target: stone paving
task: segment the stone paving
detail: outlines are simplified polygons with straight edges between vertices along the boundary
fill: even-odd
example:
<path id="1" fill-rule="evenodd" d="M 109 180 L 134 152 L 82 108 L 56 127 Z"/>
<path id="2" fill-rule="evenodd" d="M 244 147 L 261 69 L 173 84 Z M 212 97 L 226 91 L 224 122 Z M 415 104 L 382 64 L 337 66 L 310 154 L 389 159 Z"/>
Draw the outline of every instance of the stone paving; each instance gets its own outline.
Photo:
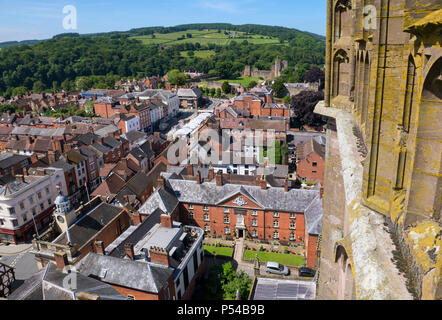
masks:
<path id="1" fill-rule="evenodd" d="M 12 256 L 23 253 L 27 252 L 32 246 L 32 244 L 26 244 L 10 245 L 0 244 L 0 256 Z"/>

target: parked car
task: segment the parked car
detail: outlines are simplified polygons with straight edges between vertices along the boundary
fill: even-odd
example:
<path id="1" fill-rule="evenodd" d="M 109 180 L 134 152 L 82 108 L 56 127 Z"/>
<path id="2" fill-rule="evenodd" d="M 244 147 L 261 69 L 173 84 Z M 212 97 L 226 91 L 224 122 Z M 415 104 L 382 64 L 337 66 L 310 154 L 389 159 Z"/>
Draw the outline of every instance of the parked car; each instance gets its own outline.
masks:
<path id="1" fill-rule="evenodd" d="M 267 262 L 265 272 L 279 275 L 289 275 L 290 271 L 287 267 L 276 262 Z"/>
<path id="2" fill-rule="evenodd" d="M 299 268 L 299 276 L 302 277 L 314 277 L 316 272 L 315 270 L 306 267 L 303 267 Z"/>

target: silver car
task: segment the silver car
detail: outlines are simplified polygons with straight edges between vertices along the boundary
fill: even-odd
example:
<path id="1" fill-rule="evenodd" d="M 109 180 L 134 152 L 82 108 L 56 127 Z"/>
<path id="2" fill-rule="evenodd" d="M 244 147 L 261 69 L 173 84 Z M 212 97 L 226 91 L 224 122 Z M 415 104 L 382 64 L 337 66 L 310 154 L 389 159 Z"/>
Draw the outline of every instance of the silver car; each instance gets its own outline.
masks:
<path id="1" fill-rule="evenodd" d="M 285 275 L 283 276 L 289 275 L 290 271 L 287 267 L 276 262 L 267 262 L 265 272 L 280 275 Z"/>

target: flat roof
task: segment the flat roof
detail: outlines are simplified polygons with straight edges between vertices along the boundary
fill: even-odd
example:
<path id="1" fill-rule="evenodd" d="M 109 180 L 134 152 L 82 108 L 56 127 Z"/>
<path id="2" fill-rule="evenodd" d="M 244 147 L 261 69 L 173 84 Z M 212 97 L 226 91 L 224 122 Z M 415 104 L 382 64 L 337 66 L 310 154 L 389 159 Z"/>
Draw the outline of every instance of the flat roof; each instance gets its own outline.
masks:
<path id="1" fill-rule="evenodd" d="M 316 285 L 314 281 L 292 280 L 268 278 L 257 278 L 257 283 L 253 293 L 252 300 L 314 300 L 316 295 Z"/>

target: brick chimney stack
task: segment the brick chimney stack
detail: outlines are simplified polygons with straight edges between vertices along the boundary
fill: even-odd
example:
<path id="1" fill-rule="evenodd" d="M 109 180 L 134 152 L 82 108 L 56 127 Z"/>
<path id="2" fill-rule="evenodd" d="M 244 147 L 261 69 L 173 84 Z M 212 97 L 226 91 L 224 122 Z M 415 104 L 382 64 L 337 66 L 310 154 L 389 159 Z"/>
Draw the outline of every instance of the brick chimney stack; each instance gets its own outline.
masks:
<path id="1" fill-rule="evenodd" d="M 193 176 L 193 168 L 192 164 L 188 164 L 187 167 L 187 175 L 189 176 Z"/>
<path id="2" fill-rule="evenodd" d="M 223 174 L 221 170 L 219 170 L 216 175 L 216 186 L 223 186 Z"/>
<path id="3" fill-rule="evenodd" d="M 105 251 L 104 242 L 102 241 L 95 241 L 94 244 L 95 251 L 96 253 L 101 255 L 105 255 Z"/>
<path id="4" fill-rule="evenodd" d="M 165 181 L 164 177 L 160 176 L 158 179 L 158 188 L 162 188 L 165 189 Z"/>
<path id="5" fill-rule="evenodd" d="M 124 247 L 125 247 L 125 251 L 126 255 L 130 258 L 128 259 L 134 260 L 135 256 L 134 249 L 134 245 L 131 243 L 126 243 Z"/>
<path id="6" fill-rule="evenodd" d="M 209 169 L 209 181 L 213 181 L 213 180 L 215 177 L 214 169 L 215 168 L 211 167 Z"/>
<path id="7" fill-rule="evenodd" d="M 168 228 L 172 228 L 173 224 L 173 220 L 171 214 L 163 214 L 160 216 L 161 226 Z"/>
<path id="8" fill-rule="evenodd" d="M 288 192 L 289 190 L 288 181 L 287 177 L 284 181 L 284 186 L 285 192 Z"/>
<path id="9" fill-rule="evenodd" d="M 322 199 L 323 199 L 324 190 L 324 186 L 322 184 L 320 187 L 319 198 Z"/>
<path id="10" fill-rule="evenodd" d="M 165 265 L 170 266 L 170 262 L 169 255 L 166 249 L 158 247 L 151 247 L 149 251 L 150 258 L 150 262 Z"/>
<path id="11" fill-rule="evenodd" d="M 264 175 L 263 174 L 260 180 L 259 179 L 259 184 L 262 190 L 266 190 L 267 188 L 267 182 Z"/>
<path id="12" fill-rule="evenodd" d="M 200 171 L 197 171 L 196 174 L 196 178 L 197 184 L 201 184 L 202 180 L 201 179 L 201 175 Z"/>
<path id="13" fill-rule="evenodd" d="M 62 270 L 68 265 L 68 261 L 67 254 L 63 252 L 55 252 L 54 254 L 56 266 L 57 266 L 57 269 Z"/>

